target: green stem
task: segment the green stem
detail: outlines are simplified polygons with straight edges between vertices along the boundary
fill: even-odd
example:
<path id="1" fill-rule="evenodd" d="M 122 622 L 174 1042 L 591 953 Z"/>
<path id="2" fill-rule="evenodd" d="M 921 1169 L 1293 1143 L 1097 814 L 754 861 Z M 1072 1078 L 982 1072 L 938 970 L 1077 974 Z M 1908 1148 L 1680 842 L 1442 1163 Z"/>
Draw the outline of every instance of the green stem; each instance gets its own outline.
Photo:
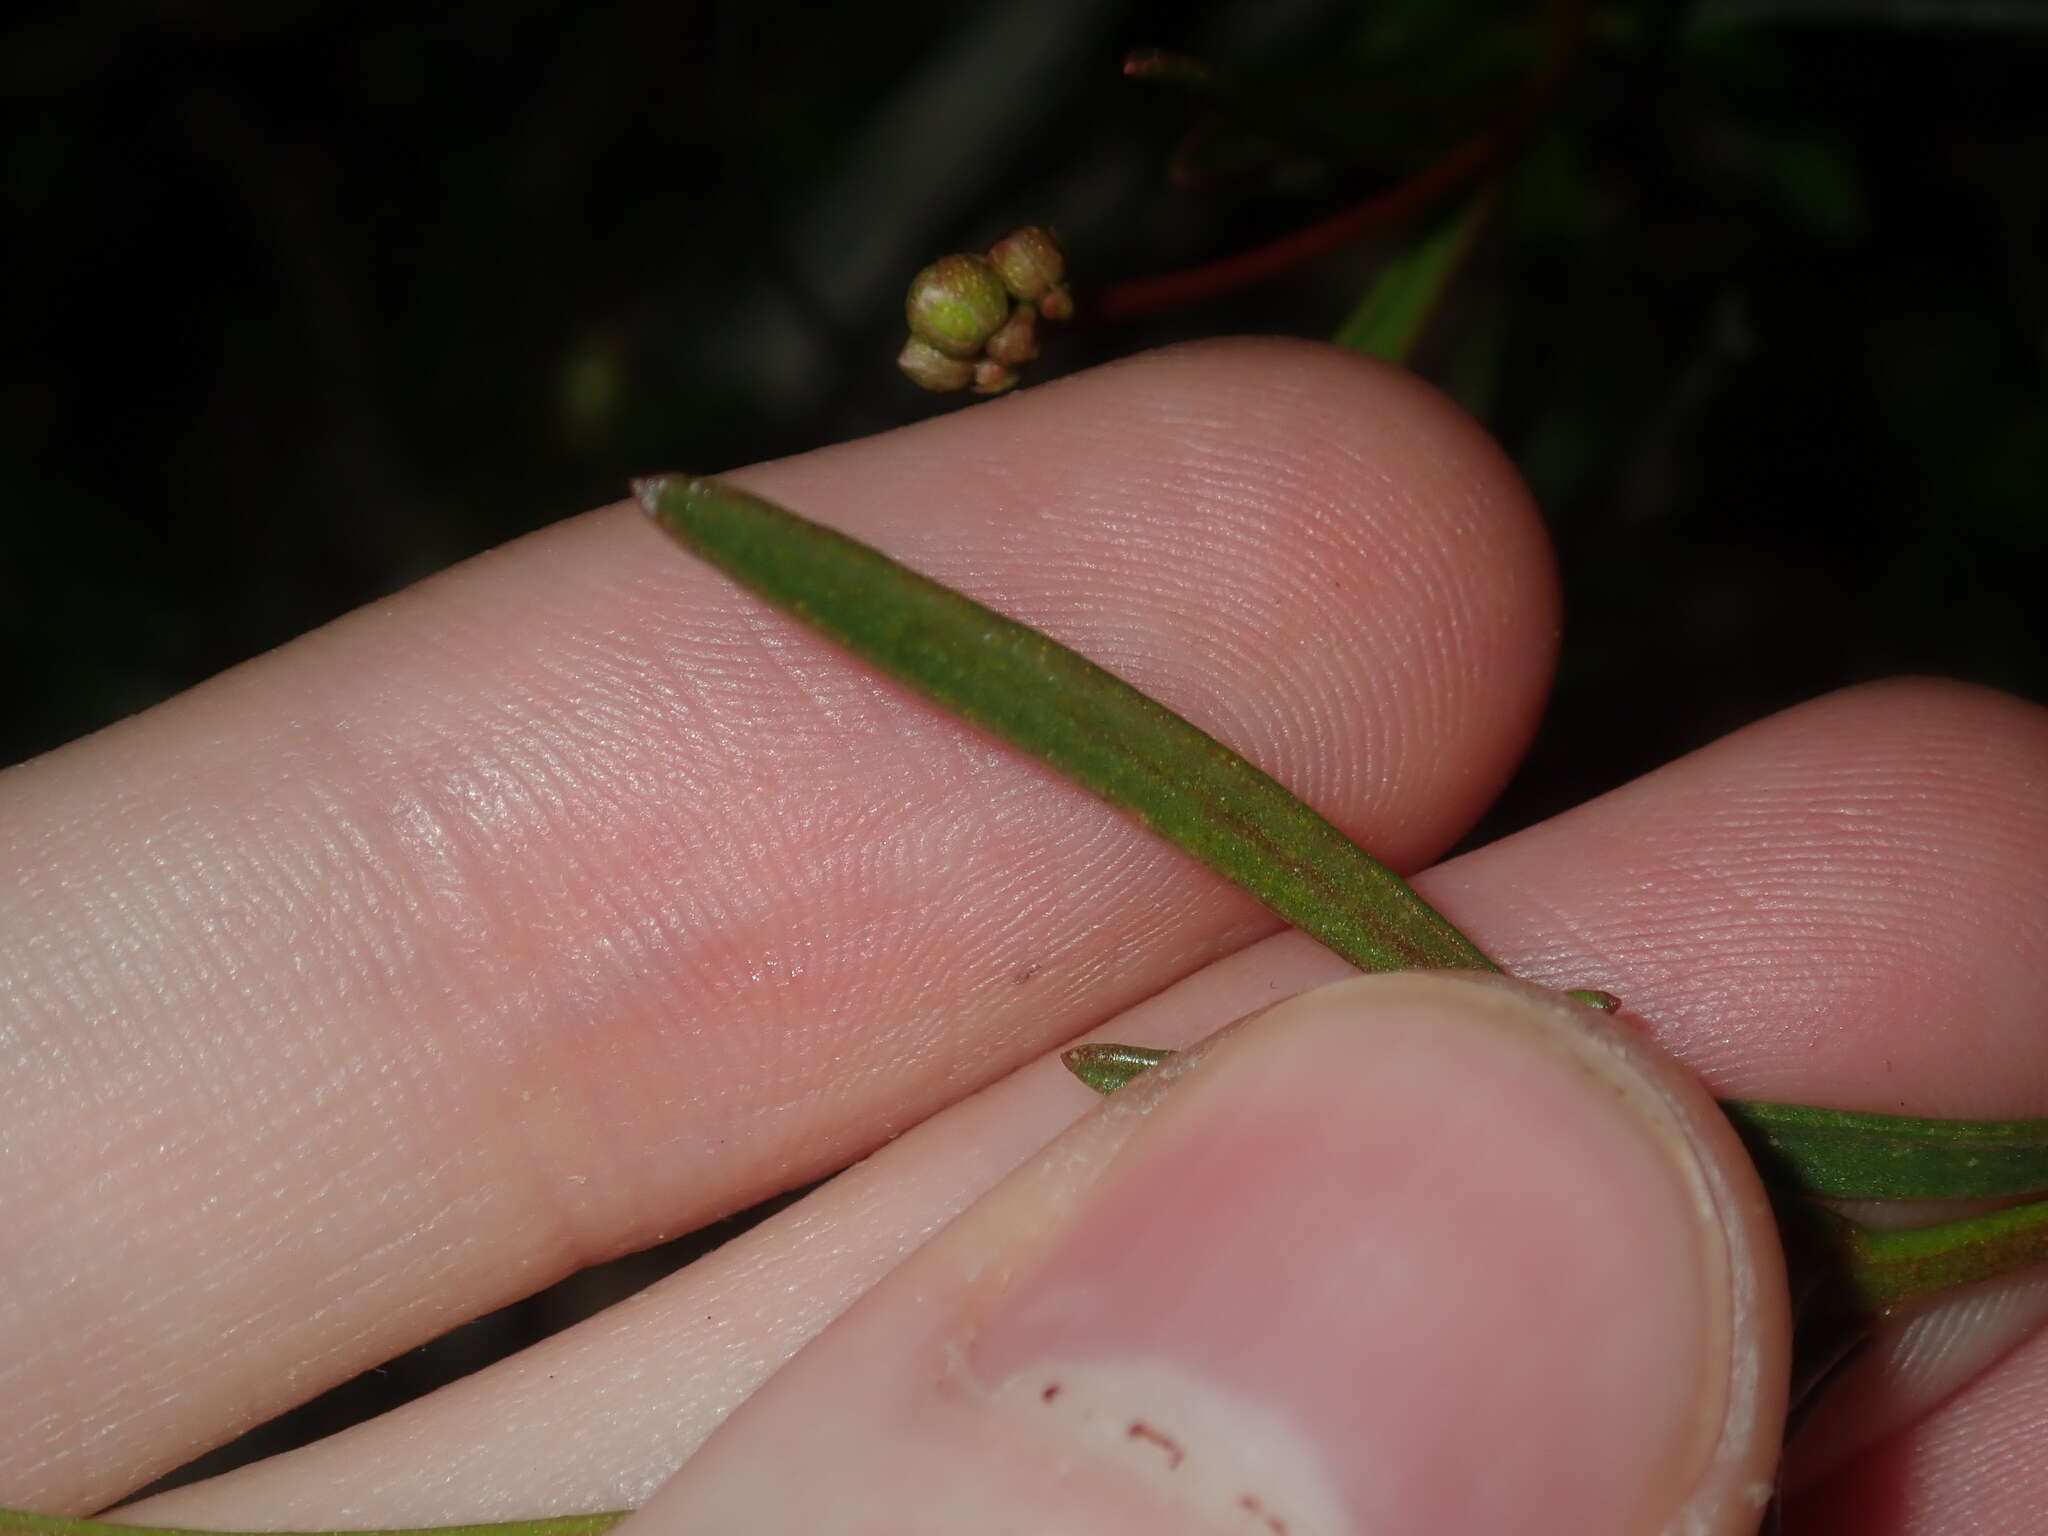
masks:
<path id="1" fill-rule="evenodd" d="M 1926 1227 L 1893 1231 L 1875 1231 L 1819 1207 L 1813 1208 L 1814 1229 L 1831 1250 L 1859 1308 L 1871 1316 L 1910 1311 L 1954 1288 L 2030 1269 L 2048 1260 L 2048 1201 L 2038 1201 L 1979 1216 Z"/>
<path id="2" fill-rule="evenodd" d="M 1745 1140 L 1765 1180 L 1780 1190 L 1823 1198 L 1885 1200 L 2012 1198 L 2048 1190 L 2048 1120 L 1946 1120 L 1833 1110 L 1757 1101 L 1721 1100 L 1721 1107 Z M 1061 1058 L 1075 1076 L 1099 1093 L 1110 1093 L 1173 1053 L 1121 1044 L 1095 1043 L 1070 1048 Z"/>

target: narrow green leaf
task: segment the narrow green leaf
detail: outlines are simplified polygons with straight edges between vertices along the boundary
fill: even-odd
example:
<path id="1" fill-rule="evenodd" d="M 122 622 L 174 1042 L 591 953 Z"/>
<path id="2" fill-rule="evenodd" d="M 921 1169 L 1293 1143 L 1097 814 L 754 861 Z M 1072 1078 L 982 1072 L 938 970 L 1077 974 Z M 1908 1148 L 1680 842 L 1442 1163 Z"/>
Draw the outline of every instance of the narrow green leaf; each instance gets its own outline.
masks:
<path id="1" fill-rule="evenodd" d="M 1397 876 L 1264 773 L 1171 711 L 1066 647 L 910 570 L 864 544 L 716 481 L 670 476 L 640 481 L 634 489 L 651 517 L 685 547 L 875 667 L 1102 797 L 1366 971 L 1424 968 L 1498 969 Z"/>
<path id="2" fill-rule="evenodd" d="M 2030 1269 L 2048 1260 L 2048 1200 L 2016 1206 L 1981 1216 L 1925 1227 L 1893 1231 L 1873 1231 L 1816 1205 L 1805 1216 L 1807 1236 L 1824 1244 L 1847 1287 L 1847 1294 L 1862 1311 L 1873 1316 L 1912 1309 L 1954 1288 Z"/>
<path id="3" fill-rule="evenodd" d="M 1771 1182 L 1827 1198 L 1893 1200 L 2002 1198 L 2048 1191 L 2048 1120 L 1955 1120 L 1874 1114 L 1751 1101 L 1727 1101 L 1722 1105 Z"/>
<path id="4" fill-rule="evenodd" d="M 1767 1102 L 1723 1100 L 1721 1106 L 1746 1142 L 1764 1178 L 1777 1189 L 1825 1198 L 1885 1200 L 2008 1198 L 2048 1191 L 2048 1120 L 1948 1120 L 1843 1111 Z M 1092 1042 L 1063 1052 L 1062 1063 L 1090 1088 L 1107 1095 L 1173 1054 L 1159 1049 Z"/>
<path id="5" fill-rule="evenodd" d="M 557 1536 L 601 1536 L 625 1518 L 625 1511 L 519 1521 L 420 1528 L 386 1528 L 366 1531 L 272 1532 L 255 1536 L 428 1536 Z M 71 1517 L 51 1516 L 0 1508 L 0 1536 L 220 1536 L 219 1532 L 176 1527 L 156 1527 Z"/>
<path id="6" fill-rule="evenodd" d="M 1465 260 L 1497 197 L 1498 182 L 1489 182 L 1467 198 L 1463 205 L 1381 269 L 1354 309 L 1332 338 L 1335 344 L 1400 366 L 1408 363 Z"/>

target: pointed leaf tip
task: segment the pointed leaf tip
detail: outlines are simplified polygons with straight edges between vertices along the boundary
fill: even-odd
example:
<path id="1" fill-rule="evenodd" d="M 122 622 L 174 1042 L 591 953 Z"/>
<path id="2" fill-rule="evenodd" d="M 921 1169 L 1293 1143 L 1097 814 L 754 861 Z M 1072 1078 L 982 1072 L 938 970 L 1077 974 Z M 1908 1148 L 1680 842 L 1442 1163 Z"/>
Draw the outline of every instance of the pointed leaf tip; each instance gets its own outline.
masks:
<path id="1" fill-rule="evenodd" d="M 657 517 L 659 513 L 659 503 L 666 488 L 675 477 L 667 473 L 634 478 L 629 481 L 629 487 L 634 498 L 649 517 Z"/>
<path id="2" fill-rule="evenodd" d="M 648 516 L 658 521 L 662 519 L 666 503 L 672 495 L 679 493 L 686 497 L 694 497 L 722 489 L 719 482 L 710 477 L 681 472 L 667 472 L 635 478 L 629 481 L 630 490 Z"/>

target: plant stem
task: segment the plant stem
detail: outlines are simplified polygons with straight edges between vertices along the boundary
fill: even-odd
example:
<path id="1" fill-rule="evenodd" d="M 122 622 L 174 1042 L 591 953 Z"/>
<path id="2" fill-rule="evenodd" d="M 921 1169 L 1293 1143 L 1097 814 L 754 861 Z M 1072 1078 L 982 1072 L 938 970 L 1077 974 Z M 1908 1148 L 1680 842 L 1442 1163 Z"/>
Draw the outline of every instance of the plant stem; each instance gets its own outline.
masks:
<path id="1" fill-rule="evenodd" d="M 1434 162 L 1404 180 L 1324 218 L 1245 251 L 1180 270 L 1109 285 L 1083 302 L 1083 315 L 1102 324 L 1121 324 L 1232 294 L 1272 278 L 1436 205 L 1498 163 L 1524 137 L 1531 117 L 1521 111 L 1503 121 L 1482 128 Z"/>
<path id="2" fill-rule="evenodd" d="M 1242 291 L 1430 208 L 1492 168 L 1521 144 L 1565 85 L 1583 44 L 1593 11 L 1589 0 L 1555 0 L 1542 63 L 1520 94 L 1519 104 L 1404 180 L 1336 212 L 1247 251 L 1172 272 L 1108 285 L 1083 303 L 1088 317 L 1105 324 L 1125 323 Z"/>

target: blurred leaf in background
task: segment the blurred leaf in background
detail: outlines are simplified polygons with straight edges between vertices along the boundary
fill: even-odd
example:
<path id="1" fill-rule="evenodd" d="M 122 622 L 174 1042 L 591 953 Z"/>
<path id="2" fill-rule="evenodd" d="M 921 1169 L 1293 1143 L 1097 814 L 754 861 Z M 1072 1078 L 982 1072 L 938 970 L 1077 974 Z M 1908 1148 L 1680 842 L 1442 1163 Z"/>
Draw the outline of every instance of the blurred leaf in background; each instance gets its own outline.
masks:
<path id="1" fill-rule="evenodd" d="M 1489 183 L 1465 197 L 1461 205 L 1421 234 L 1409 248 L 1389 257 L 1332 338 L 1336 345 L 1395 364 L 1408 364 L 1449 295 L 1473 243 L 1492 208 L 1498 188 Z"/>

